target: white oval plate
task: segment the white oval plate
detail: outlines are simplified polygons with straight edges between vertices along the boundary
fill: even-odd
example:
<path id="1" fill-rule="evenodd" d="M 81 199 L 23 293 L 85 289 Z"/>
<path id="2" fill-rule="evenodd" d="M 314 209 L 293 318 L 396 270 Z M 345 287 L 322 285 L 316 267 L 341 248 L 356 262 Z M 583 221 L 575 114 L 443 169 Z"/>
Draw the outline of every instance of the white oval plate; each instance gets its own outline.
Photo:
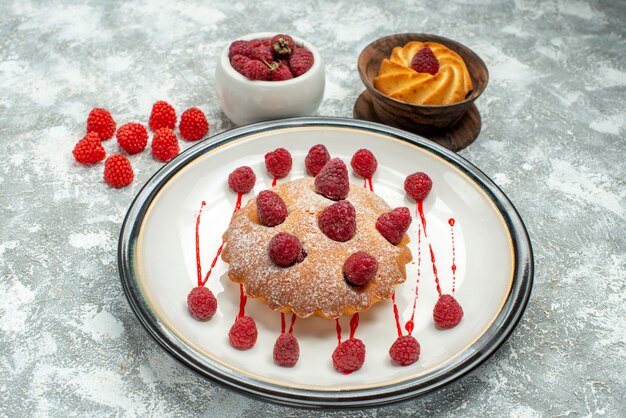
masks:
<path id="1" fill-rule="evenodd" d="M 533 262 L 529 238 L 520 217 L 504 194 L 478 169 L 459 156 L 420 137 L 379 124 L 336 118 L 298 118 L 252 125 L 219 134 L 185 151 L 155 174 L 141 190 L 129 210 L 120 234 L 119 271 L 128 301 L 145 328 L 174 357 L 199 374 L 240 391 L 277 402 L 302 406 L 350 407 L 388 403 L 430 391 L 470 371 L 494 352 L 508 337 L 522 315 L 532 288 Z M 408 206 L 415 217 L 409 232 L 414 261 L 407 266 L 407 281 L 395 289 L 402 325 L 410 318 L 417 277 L 418 259 L 417 238 L 419 218 L 415 216 L 415 204 L 404 196 L 403 181 L 410 172 L 425 171 L 433 179 L 433 189 L 424 204 L 429 240 L 435 251 L 443 294 L 452 292 L 452 252 L 450 218 L 455 218 L 456 297 L 466 313 L 458 327 L 443 331 L 435 328 L 431 312 L 438 297 L 426 240 L 422 239 L 421 274 L 413 334 L 422 345 L 419 361 L 405 368 L 393 365 L 387 352 L 397 336 L 391 301 L 382 301 L 361 315 L 356 336 L 364 341 L 367 351 L 364 367 L 348 376 L 335 372 L 330 357 L 337 344 L 335 322 L 318 318 L 298 319 L 293 331 L 300 344 L 300 358 L 295 368 L 279 368 L 272 360 L 272 347 L 280 331 L 280 315 L 257 300 L 248 300 L 245 314 L 256 319 L 259 335 L 256 345 L 247 352 L 231 348 L 227 335 L 239 308 L 239 286 L 228 279 L 226 262 L 219 260 L 207 284 L 218 299 L 218 313 L 208 322 L 195 321 L 187 312 L 186 295 L 196 285 L 195 220 L 202 201 L 206 201 L 199 232 L 203 275 L 211 264 L 238 197 L 227 188 L 227 175 L 238 166 L 250 165 L 258 176 L 254 192 L 244 195 L 243 203 L 260 191 L 271 187 L 272 178 L 264 169 L 264 153 L 283 146 L 291 152 L 295 164 L 289 176 L 280 182 L 305 176 L 304 158 L 311 145 L 325 144 L 332 156 L 342 158 L 347 164 L 357 148 L 369 148 L 380 163 L 373 179 L 374 189 L 391 207 Z M 343 340 L 348 337 L 350 317 L 340 319 Z M 351 173 L 352 182 L 364 183 Z"/>

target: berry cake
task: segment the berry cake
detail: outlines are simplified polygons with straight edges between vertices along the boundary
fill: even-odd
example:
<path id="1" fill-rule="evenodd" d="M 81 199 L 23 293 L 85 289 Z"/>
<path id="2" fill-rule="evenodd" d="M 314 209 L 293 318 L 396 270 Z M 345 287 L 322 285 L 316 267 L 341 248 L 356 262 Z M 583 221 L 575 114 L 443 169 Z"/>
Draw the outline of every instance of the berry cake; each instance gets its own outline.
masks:
<path id="1" fill-rule="evenodd" d="M 319 316 L 328 319 L 365 311 L 378 301 L 392 298 L 394 286 L 406 281 L 406 264 L 413 260 L 405 233 L 396 245 L 390 243 L 377 229 L 377 218 L 392 210 L 383 199 L 365 188 L 350 184 L 346 196 L 333 196 L 332 200 L 319 193 L 314 178 L 302 178 L 273 187 L 271 192 L 261 192 L 263 203 L 257 204 L 259 197 L 252 199 L 233 216 L 231 224 L 222 237 L 226 245 L 221 257 L 229 264 L 228 276 L 232 281 L 243 284 L 247 296 L 263 300 L 270 308 L 284 313 L 292 312 L 299 317 Z M 262 222 L 267 216 L 267 201 L 276 201 L 278 221 Z M 349 277 L 356 277 L 353 284 L 349 281 Z M 279 197 L 264 195 L 272 192 Z M 271 252 L 284 251 L 278 256 Z M 281 200 L 286 208 L 286 218 Z M 350 263 L 345 262 L 355 254 Z"/>

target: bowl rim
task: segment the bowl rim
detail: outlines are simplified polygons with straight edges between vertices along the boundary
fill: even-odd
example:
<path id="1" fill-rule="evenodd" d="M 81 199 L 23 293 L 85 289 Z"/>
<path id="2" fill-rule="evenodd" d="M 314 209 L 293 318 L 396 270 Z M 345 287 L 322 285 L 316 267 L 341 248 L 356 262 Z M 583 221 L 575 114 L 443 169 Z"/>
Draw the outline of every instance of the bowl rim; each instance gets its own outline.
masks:
<path id="1" fill-rule="evenodd" d="M 445 108 L 470 104 L 481 96 L 486 89 L 489 81 L 489 72 L 487 66 L 479 55 L 466 45 L 452 39 L 437 35 L 424 33 L 398 33 L 385 36 L 377 39 L 371 42 L 363 48 L 357 60 L 357 69 L 362 82 L 370 93 L 376 96 L 393 102 L 411 107 L 428 109 Z M 440 43 L 449 48 L 448 42 L 459 45 L 465 48 L 476 57 L 479 64 L 484 68 L 486 76 L 483 88 L 475 93 L 473 92 L 466 98 L 461 101 L 453 103 L 440 105 L 421 105 L 403 101 L 388 96 L 376 89 L 363 72 L 359 64 L 365 51 L 374 45 L 384 40 L 398 36 L 421 37 L 429 37 L 436 38 L 436 42 Z"/>
<path id="2" fill-rule="evenodd" d="M 228 76 L 238 81 L 261 87 L 274 86 L 287 86 L 307 81 L 309 79 L 314 77 L 317 72 L 321 69 L 323 65 L 321 55 L 315 46 L 309 42 L 297 36 L 290 35 L 296 43 L 301 44 L 307 49 L 313 53 L 314 61 L 312 67 L 302 75 L 288 80 L 275 81 L 251 80 L 236 71 L 232 66 L 228 57 L 230 45 L 234 42 L 239 40 L 250 41 L 256 39 L 268 39 L 282 32 L 257 32 L 243 35 L 233 40 L 224 47 L 220 55 L 220 64 Z"/>

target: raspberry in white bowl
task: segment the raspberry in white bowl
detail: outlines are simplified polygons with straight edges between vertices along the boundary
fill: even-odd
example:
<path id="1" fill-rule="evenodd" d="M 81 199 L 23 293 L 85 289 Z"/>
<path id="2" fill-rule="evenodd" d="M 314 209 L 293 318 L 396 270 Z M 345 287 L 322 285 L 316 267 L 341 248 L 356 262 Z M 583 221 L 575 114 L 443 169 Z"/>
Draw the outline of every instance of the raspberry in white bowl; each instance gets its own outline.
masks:
<path id="1" fill-rule="evenodd" d="M 323 97 L 325 84 L 324 66 L 320 54 L 312 44 L 295 36 L 266 32 L 247 35 L 232 42 L 224 48 L 217 63 L 215 77 L 217 93 L 221 108 L 229 119 L 238 125 L 242 125 L 265 120 L 311 115 L 317 110 Z"/>

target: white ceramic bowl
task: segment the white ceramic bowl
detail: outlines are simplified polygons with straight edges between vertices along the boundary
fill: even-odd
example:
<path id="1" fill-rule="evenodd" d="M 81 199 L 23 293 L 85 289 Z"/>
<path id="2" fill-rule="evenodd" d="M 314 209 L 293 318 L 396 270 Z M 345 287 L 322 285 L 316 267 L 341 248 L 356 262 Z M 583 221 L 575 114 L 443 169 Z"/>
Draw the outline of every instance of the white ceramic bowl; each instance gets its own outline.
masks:
<path id="1" fill-rule="evenodd" d="M 215 76 L 216 90 L 220 106 L 228 118 L 237 125 L 243 125 L 260 121 L 310 115 L 318 109 L 324 95 L 325 81 L 324 65 L 317 49 L 310 43 L 300 38 L 293 36 L 294 41 L 299 45 L 303 45 L 314 54 L 314 64 L 306 73 L 294 79 L 282 81 L 252 81 L 237 72 L 230 64 L 228 55 L 230 44 L 225 47 L 220 55 L 216 68 Z M 272 32 L 262 32 L 242 36 L 237 40 L 249 40 L 270 38 L 276 34 Z"/>

